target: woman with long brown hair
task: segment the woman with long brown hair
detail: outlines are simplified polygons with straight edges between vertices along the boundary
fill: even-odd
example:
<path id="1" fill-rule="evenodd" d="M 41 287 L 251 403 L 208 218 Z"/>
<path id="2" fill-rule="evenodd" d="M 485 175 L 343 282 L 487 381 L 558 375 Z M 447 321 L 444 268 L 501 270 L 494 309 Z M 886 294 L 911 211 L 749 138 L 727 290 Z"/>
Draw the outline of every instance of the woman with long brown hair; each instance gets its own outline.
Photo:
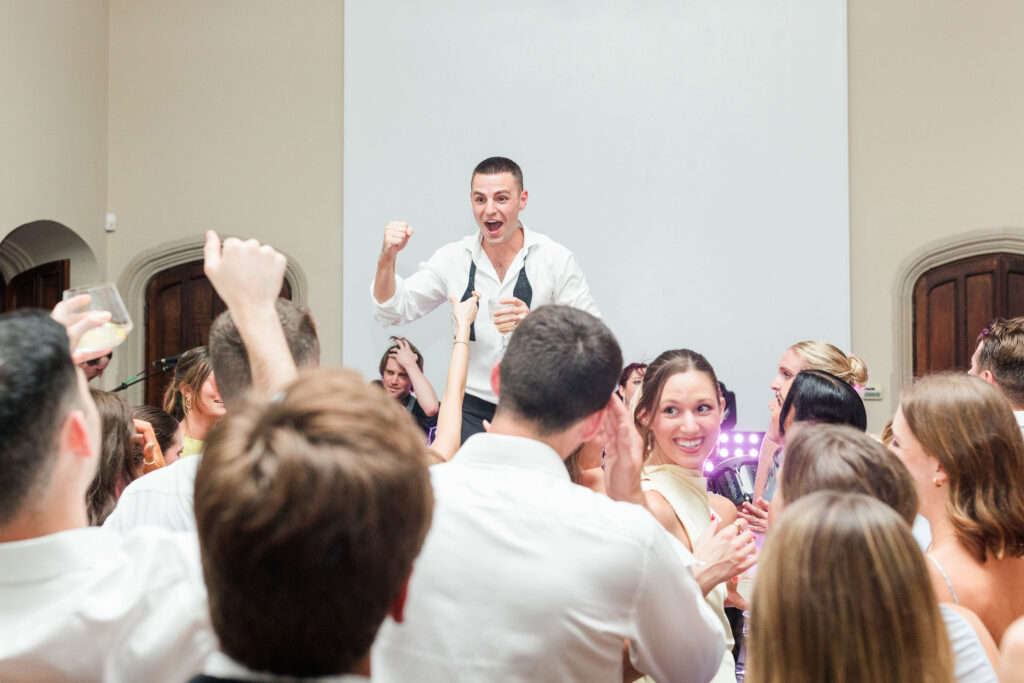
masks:
<path id="1" fill-rule="evenodd" d="M 788 507 L 772 530 L 762 555 L 754 588 L 751 633 L 745 680 L 749 683 L 818 683 L 825 681 L 868 683 L 915 681 L 923 683 L 948 683 L 953 677 L 950 647 L 922 555 L 907 526 L 892 508 L 864 494 L 821 491 L 805 496 Z"/>
<path id="2" fill-rule="evenodd" d="M 1024 500 L 1024 440 L 1009 403 L 997 389 L 980 378 L 961 375 L 938 375 L 924 378 L 903 392 L 892 426 L 894 438 L 889 448 L 904 462 L 916 482 L 919 498 L 919 512 L 930 523 L 932 540 L 927 554 L 932 581 L 941 600 L 965 606 L 977 614 L 998 643 L 1010 623 L 1024 614 Z"/>
<path id="3" fill-rule="evenodd" d="M 642 482 L 647 506 L 664 527 L 691 551 L 695 549 L 695 542 L 714 521 L 722 526 L 736 522 L 736 509 L 728 499 L 708 492 L 703 468 L 707 458 L 717 447 L 725 406 L 714 369 L 703 355 L 687 349 L 662 352 L 646 369 L 639 399 L 635 403 L 634 421 L 641 437 L 646 458 Z M 720 584 L 705 593 L 705 598 L 722 621 L 728 639 L 721 664 L 713 682 L 735 681 L 735 664 L 731 652 L 732 644 L 731 629 L 724 613 L 724 604 L 727 592 L 725 584 Z M 754 550 L 751 536 L 749 552 Z"/>

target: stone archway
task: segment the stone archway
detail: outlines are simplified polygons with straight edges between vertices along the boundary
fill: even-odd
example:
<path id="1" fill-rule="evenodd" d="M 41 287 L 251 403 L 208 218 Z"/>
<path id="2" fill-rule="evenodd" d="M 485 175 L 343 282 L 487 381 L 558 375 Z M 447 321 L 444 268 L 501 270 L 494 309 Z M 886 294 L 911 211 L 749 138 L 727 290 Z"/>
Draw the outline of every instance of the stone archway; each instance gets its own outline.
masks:
<path id="1" fill-rule="evenodd" d="M 117 285 L 139 334 L 131 334 L 122 346 L 122 357 L 128 360 L 131 368 L 142 368 L 145 362 L 145 342 L 144 337 L 145 321 L 146 288 L 154 276 L 170 268 L 202 259 L 205 237 L 193 236 L 165 243 L 140 253 L 125 267 L 117 281 Z M 292 300 L 305 305 L 308 295 L 308 283 L 304 272 L 294 259 L 286 254 L 287 262 L 285 276 L 291 286 Z M 134 405 L 142 404 L 143 400 L 142 383 L 127 389 L 125 398 Z"/>
<path id="2" fill-rule="evenodd" d="M 913 290 L 918 279 L 928 271 L 938 266 L 970 257 L 997 252 L 1024 254 L 1024 227 L 1007 226 L 974 231 L 934 241 L 922 247 L 903 260 L 898 269 L 893 289 L 894 303 L 894 336 L 895 362 L 893 370 L 894 388 L 902 387 L 913 378 Z"/>
<path id="3" fill-rule="evenodd" d="M 100 268 L 93 250 L 74 230 L 58 222 L 50 220 L 38 220 L 21 225 L 6 235 L 0 244 L 0 272 L 8 282 L 13 276 L 32 267 L 52 261 L 69 259 L 71 263 L 71 287 L 100 281 Z"/>

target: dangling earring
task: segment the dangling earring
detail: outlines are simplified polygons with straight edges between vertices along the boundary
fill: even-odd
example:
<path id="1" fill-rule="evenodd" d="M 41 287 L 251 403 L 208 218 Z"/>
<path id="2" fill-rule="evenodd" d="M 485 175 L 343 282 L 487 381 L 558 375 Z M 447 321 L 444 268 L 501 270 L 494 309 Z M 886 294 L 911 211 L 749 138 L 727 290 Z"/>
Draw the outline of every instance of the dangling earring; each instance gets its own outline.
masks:
<path id="1" fill-rule="evenodd" d="M 940 488 L 943 486 L 944 482 L 939 480 L 936 476 L 933 479 L 933 484 L 936 488 Z"/>
<path id="2" fill-rule="evenodd" d="M 190 396 L 186 396 L 183 403 L 184 407 L 184 412 L 187 413 L 191 410 L 192 406 L 192 401 Z"/>

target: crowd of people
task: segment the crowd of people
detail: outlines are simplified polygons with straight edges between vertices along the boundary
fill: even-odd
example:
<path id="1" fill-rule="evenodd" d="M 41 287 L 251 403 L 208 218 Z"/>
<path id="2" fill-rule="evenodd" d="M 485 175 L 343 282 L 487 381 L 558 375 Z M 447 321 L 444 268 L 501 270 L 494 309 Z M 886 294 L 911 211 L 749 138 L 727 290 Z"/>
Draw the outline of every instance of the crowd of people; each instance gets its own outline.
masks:
<path id="1" fill-rule="evenodd" d="M 350 370 L 319 367 L 320 347 L 310 310 L 279 297 L 286 260 L 270 246 L 207 234 L 204 271 L 228 308 L 211 326 L 208 345 L 181 354 L 161 406 L 129 406 L 118 395 L 89 389 L 87 371 L 110 353 L 75 351 L 81 334 L 105 322 L 105 313 L 76 313 L 77 300 L 0 317 L 0 680 L 211 681 L 325 679 L 345 681 L 746 681 L 755 682 L 1024 681 L 1024 318 L 996 321 L 981 333 L 969 373 L 923 377 L 904 390 L 890 425 L 874 437 L 859 392 L 869 373 L 863 360 L 822 341 L 797 341 L 779 358 L 752 500 L 739 505 L 708 490 L 705 465 L 718 446 L 727 404 L 708 350 L 669 349 L 649 362 L 626 362 L 613 332 L 601 321 L 582 274 L 567 249 L 523 227 L 518 215 L 528 200 L 519 168 L 507 159 L 491 158 L 473 172 L 471 196 L 478 233 L 443 248 L 409 279 L 396 276 L 397 256 L 414 232 L 406 223 L 388 223 L 372 291 L 377 319 L 386 324 L 406 322 L 446 304 L 452 315 L 453 344 L 441 397 L 423 375 L 424 357 L 407 338 L 392 337 L 372 383 Z"/>

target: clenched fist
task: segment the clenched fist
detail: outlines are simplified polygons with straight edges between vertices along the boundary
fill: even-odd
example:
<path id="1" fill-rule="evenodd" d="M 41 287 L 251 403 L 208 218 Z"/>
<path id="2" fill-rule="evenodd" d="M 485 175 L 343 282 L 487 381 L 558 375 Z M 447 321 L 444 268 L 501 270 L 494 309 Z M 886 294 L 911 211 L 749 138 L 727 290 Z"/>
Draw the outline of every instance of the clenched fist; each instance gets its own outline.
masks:
<path id="1" fill-rule="evenodd" d="M 386 224 L 381 256 L 389 260 L 396 258 L 398 253 L 405 247 L 413 233 L 414 229 L 405 222 L 393 221 Z"/>

